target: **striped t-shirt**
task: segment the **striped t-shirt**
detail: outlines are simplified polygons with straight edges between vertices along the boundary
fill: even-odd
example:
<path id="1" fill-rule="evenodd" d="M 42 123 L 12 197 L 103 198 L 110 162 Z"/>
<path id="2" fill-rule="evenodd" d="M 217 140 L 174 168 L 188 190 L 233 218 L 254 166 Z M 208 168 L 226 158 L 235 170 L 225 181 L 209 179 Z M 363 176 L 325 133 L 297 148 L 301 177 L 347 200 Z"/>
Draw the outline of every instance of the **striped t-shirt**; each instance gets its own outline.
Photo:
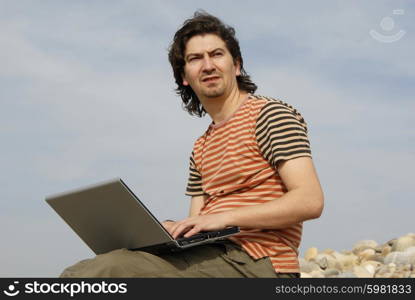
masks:
<path id="1" fill-rule="evenodd" d="M 200 215 L 221 212 L 235 208 L 259 204 L 274 200 L 282 196 L 287 190 L 278 174 L 277 167 L 279 162 L 303 156 L 311 156 L 310 146 L 307 135 L 307 126 L 301 115 L 291 106 L 279 100 L 255 95 L 249 95 L 230 118 L 223 122 L 216 124 L 212 123 L 206 131 L 195 143 L 190 159 L 190 174 L 186 194 L 190 196 L 208 195 Z M 245 251 L 255 260 L 266 256 L 270 257 L 271 261 L 276 272 L 285 273 L 299 272 L 298 252 L 302 231 L 302 222 L 283 229 L 242 229 L 240 233 L 229 238 L 234 242 L 242 246 Z"/>

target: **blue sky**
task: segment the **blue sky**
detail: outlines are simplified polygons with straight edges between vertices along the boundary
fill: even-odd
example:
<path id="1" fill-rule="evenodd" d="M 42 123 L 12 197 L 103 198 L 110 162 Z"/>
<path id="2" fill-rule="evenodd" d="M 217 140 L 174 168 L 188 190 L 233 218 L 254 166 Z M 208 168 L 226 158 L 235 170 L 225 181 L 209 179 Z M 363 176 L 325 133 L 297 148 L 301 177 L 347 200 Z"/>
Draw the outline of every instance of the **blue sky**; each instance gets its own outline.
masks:
<path id="1" fill-rule="evenodd" d="M 413 123 L 415 81 L 413 4 L 408 1 L 315 1 L 310 5 L 303 1 L 241 1 L 237 4 L 226 1 L 12 1 L 0 0 L 0 136 L 1 144 L 0 167 L 0 228 L 3 239 L 0 260 L 0 276 L 57 276 L 63 268 L 94 254 L 44 201 L 45 196 L 116 177 L 123 178 L 159 219 L 186 217 L 189 201 L 184 193 L 187 178 L 188 158 L 194 141 L 204 130 L 211 120 L 191 117 L 181 109 L 181 100 L 174 93 L 174 82 L 167 58 L 167 49 L 176 30 L 197 9 L 204 9 L 235 27 L 244 58 L 245 68 L 259 87 L 257 93 L 280 98 L 296 107 L 307 121 L 315 164 L 326 196 L 326 205 L 322 218 L 305 223 L 301 253 L 311 246 L 340 250 L 349 249 L 360 239 L 373 239 L 381 243 L 414 230 L 414 197 L 415 139 Z M 399 40 L 389 44 L 376 40 L 368 33 L 373 29 L 386 36 L 391 36 L 404 29 L 406 34 Z M 380 27 L 381 21 L 387 17 L 394 19 L 394 28 L 388 31 Z M 393 14 L 396 9 L 402 9 L 404 14 Z"/>

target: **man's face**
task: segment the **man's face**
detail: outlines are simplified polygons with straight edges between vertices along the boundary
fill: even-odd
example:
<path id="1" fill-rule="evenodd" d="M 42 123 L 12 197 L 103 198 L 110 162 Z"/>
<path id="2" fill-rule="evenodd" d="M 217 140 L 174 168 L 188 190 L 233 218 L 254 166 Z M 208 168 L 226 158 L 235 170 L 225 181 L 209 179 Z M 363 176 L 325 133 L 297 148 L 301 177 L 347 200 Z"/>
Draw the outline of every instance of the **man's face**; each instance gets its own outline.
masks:
<path id="1" fill-rule="evenodd" d="M 183 78 L 183 84 L 186 86 L 190 85 L 193 90 L 199 98 L 215 98 L 230 94 L 231 90 L 237 86 L 236 76 L 240 75 L 240 70 L 239 63 L 234 64 L 232 56 L 228 50 L 225 43 L 221 38 L 214 34 L 207 34 L 203 35 L 197 35 L 191 38 L 187 43 L 185 53 L 185 62 Z"/>

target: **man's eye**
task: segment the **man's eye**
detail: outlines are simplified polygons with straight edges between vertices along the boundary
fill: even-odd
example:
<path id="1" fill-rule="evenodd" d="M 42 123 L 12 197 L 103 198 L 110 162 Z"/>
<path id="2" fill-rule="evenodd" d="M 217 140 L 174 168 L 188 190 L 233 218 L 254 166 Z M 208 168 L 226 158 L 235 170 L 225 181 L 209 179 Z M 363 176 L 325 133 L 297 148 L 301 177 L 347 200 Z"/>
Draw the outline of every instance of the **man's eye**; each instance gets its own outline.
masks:
<path id="1" fill-rule="evenodd" d="M 221 52 L 217 52 L 213 55 L 216 56 L 221 56 L 224 54 Z"/>

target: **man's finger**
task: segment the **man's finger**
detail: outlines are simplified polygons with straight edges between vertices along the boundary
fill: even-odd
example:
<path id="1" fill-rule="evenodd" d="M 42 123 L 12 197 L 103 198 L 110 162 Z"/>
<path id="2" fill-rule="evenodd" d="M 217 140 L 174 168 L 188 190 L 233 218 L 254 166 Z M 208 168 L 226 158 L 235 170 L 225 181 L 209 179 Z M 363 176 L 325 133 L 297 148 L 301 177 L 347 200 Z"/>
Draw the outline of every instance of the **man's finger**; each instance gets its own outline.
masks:
<path id="1" fill-rule="evenodd" d="M 183 221 L 180 221 L 176 222 L 173 224 L 172 225 L 170 228 L 169 233 L 172 235 L 174 235 L 175 231 L 178 229 L 182 222 Z"/>
<path id="2" fill-rule="evenodd" d="M 161 223 L 164 228 L 170 233 L 168 234 L 172 234 L 173 231 L 171 230 L 176 226 L 174 225 L 178 222 L 170 220 L 166 220 Z"/>
<path id="3" fill-rule="evenodd" d="M 178 236 L 179 236 L 191 229 L 192 226 L 190 225 L 185 224 L 181 224 L 175 228 L 172 235 L 175 240 Z"/>
<path id="4" fill-rule="evenodd" d="M 200 232 L 200 227 L 194 226 L 193 228 L 186 233 L 185 232 L 184 237 L 189 237 Z"/>

